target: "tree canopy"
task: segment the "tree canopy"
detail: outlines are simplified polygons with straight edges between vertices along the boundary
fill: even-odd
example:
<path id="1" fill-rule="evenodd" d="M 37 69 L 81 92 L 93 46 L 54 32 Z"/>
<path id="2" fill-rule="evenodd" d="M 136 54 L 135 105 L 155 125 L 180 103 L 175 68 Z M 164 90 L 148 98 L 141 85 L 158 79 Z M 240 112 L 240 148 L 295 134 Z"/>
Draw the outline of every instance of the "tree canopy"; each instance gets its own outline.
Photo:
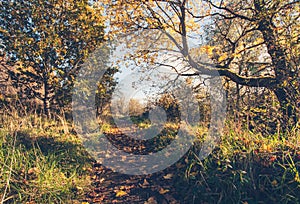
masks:
<path id="1" fill-rule="evenodd" d="M 298 0 L 281 1 L 252 0 L 246 1 L 237 0 L 231 1 L 215 1 L 205 0 L 201 1 L 177 0 L 156 0 L 138 1 L 116 0 L 111 3 L 107 1 L 110 20 L 110 32 L 112 36 L 126 32 L 133 32 L 137 30 L 160 30 L 172 42 L 172 46 L 178 49 L 183 59 L 191 67 L 183 71 L 173 67 L 180 76 L 214 75 L 215 71 L 220 75 L 240 85 L 252 87 L 263 87 L 269 89 L 276 95 L 281 107 L 283 124 L 295 124 L 299 117 L 299 81 L 300 77 L 299 66 L 299 24 L 300 8 Z M 214 62 L 209 66 L 197 58 L 204 51 Z M 201 37 L 207 39 L 201 42 L 198 48 L 191 47 L 189 41 L 194 38 Z"/>
<path id="2" fill-rule="evenodd" d="M 161 32 L 155 39 L 145 37 L 145 42 L 139 42 L 140 50 L 130 56 L 141 65 L 141 59 L 151 64 L 162 65 L 162 57 L 157 54 L 163 47 L 167 51 L 176 51 L 185 65 L 184 69 L 174 66 L 168 66 L 181 77 L 198 77 L 202 75 L 219 75 L 239 86 L 256 87 L 267 89 L 275 94 L 280 104 L 283 124 L 297 124 L 299 116 L 299 88 L 300 84 L 299 57 L 299 20 L 300 12 L 299 0 L 246 0 L 223 1 L 199 0 L 159 0 L 135 1 L 131 0 L 97 1 L 62 1 L 58 0 L 44 1 L 37 0 L 27 1 L 8 1 L 1 1 L 0 27 L 1 47 L 5 54 L 7 66 L 2 62 L 2 67 L 6 69 L 15 85 L 19 88 L 19 97 L 39 98 L 43 103 L 44 112 L 49 115 L 51 105 L 63 106 L 70 101 L 71 89 L 77 72 L 85 57 L 94 50 L 106 39 L 118 40 L 119 34 L 125 35 L 131 33 L 139 36 L 142 31 Z M 100 94 L 111 94 L 115 82 L 112 77 L 117 71 L 111 68 L 106 79 L 108 83 L 99 85 L 98 104 L 107 103 L 109 97 Z M 154 40 L 158 45 L 157 49 L 148 47 Z M 202 54 L 209 56 L 209 61 L 203 61 Z M 129 43 L 135 43 L 133 38 L 128 38 Z"/>
<path id="3" fill-rule="evenodd" d="M 19 97 L 32 97 L 42 100 L 45 114 L 50 116 L 50 107 L 54 105 L 63 106 L 70 101 L 70 94 L 73 82 L 77 72 L 85 57 L 92 51 L 103 41 L 104 31 L 104 22 L 102 16 L 102 9 L 93 7 L 87 0 L 83 1 L 64 1 L 56 0 L 46 1 L 34 0 L 32 1 L 2 1 L 0 11 L 0 36 L 5 46 L 5 52 L 8 59 L 8 64 L 14 65 L 16 69 L 12 70 L 7 66 L 2 66 L 7 69 L 16 86 L 22 87 L 22 92 L 19 93 Z"/>

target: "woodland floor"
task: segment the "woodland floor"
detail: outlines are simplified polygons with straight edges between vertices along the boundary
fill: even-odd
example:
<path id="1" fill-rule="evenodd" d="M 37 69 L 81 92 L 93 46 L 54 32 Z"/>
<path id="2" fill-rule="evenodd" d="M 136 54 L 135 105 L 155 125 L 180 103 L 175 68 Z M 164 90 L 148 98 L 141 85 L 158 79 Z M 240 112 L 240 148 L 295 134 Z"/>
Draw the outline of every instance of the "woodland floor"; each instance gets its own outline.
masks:
<path id="1" fill-rule="evenodd" d="M 176 188 L 171 185 L 176 181 L 176 177 L 169 178 L 168 175 L 173 175 L 174 169 L 170 168 L 162 172 L 144 176 L 130 176 L 116 173 L 108 169 L 101 165 L 96 163 L 94 166 L 94 170 L 95 176 L 93 179 L 93 183 L 94 189 L 87 194 L 87 199 L 84 201 L 91 203 L 141 203 L 145 204 L 166 203 L 181 203 Z"/>
<path id="2" fill-rule="evenodd" d="M 178 175 L 183 173 L 186 167 L 184 164 L 184 156 L 181 160 L 162 171 L 147 175 L 127 175 L 115 172 L 98 163 L 94 163 L 93 168 L 92 180 L 94 189 L 88 193 L 85 202 L 94 203 L 123 203 L 160 204 L 191 203 L 183 201 L 185 200 L 178 192 L 183 190 L 186 191 L 192 190 L 192 187 L 187 182 L 179 184 L 180 182 L 184 182 L 180 176 Z M 137 145 L 144 147 L 146 146 L 143 144 L 136 144 L 134 140 L 124 138 L 121 134 L 110 134 L 109 136 L 119 148 L 122 148 L 122 143 L 127 145 L 127 147 L 133 147 Z M 153 150 L 150 144 L 149 149 L 145 148 L 138 148 L 145 152 Z M 135 152 L 135 148 L 130 152 Z M 180 185 L 182 189 L 177 189 Z M 173 184 L 176 184 L 176 188 Z"/>
<path id="3" fill-rule="evenodd" d="M 299 130 L 285 137 L 288 139 L 279 140 L 277 136 L 271 137 L 265 137 L 259 134 L 242 133 L 226 134 L 222 141 L 205 160 L 199 161 L 197 156 L 198 146 L 194 145 L 184 156 L 172 165 L 161 171 L 146 175 L 127 175 L 112 170 L 98 162 L 87 152 L 87 148 L 73 134 L 62 134 L 55 129 L 41 127 L 42 132 L 38 132 L 39 129 L 31 129 L 15 132 L 15 143 L 8 131 L 0 129 L 0 163 L 7 166 L 14 164 L 14 170 L 10 178 L 4 177 L 9 174 L 7 168 L 0 168 L 0 192 L 0 198 L 6 183 L 1 181 L 10 180 L 11 191 L 7 191 L 6 198 L 10 199 L 12 203 L 77 203 L 85 204 L 92 203 L 103 203 L 172 204 L 179 203 L 183 204 L 232 203 L 254 204 L 259 203 L 300 203 L 300 159 Z M 140 155 L 159 151 L 169 145 L 177 131 L 177 126 L 171 126 L 161 132 L 160 136 L 147 140 L 136 140 L 123 134 L 120 130 L 110 127 L 105 133 L 106 138 L 119 150 Z M 161 158 L 161 162 L 167 161 Z"/>

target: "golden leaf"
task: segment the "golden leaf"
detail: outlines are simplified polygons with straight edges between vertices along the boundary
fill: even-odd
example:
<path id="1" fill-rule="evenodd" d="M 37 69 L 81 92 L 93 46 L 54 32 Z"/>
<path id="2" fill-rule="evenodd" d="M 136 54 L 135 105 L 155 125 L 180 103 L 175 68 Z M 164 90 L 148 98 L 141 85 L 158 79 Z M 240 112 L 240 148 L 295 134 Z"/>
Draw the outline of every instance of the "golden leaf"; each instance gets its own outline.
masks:
<path id="1" fill-rule="evenodd" d="M 170 191 L 167 189 L 163 189 L 162 187 L 159 191 L 160 194 L 164 194 Z"/>
<path id="2" fill-rule="evenodd" d="M 118 190 L 117 192 L 116 190 L 116 197 L 121 197 L 128 194 L 126 193 L 128 192 L 126 192 L 122 190 Z"/>

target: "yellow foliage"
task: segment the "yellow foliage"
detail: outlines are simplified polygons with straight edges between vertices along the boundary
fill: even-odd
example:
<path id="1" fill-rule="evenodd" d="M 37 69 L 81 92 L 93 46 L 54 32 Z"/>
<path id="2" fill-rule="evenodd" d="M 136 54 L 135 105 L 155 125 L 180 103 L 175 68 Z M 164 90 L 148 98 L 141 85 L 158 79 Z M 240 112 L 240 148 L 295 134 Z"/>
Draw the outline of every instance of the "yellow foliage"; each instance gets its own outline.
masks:
<path id="1" fill-rule="evenodd" d="M 206 45 L 204 47 L 203 45 L 200 49 L 201 51 L 209 55 L 210 56 L 212 56 L 214 48 L 216 48 L 214 46 Z"/>
<path id="2" fill-rule="evenodd" d="M 227 54 L 225 53 L 219 57 L 218 60 L 220 62 L 221 62 L 226 59 L 228 58 Z"/>

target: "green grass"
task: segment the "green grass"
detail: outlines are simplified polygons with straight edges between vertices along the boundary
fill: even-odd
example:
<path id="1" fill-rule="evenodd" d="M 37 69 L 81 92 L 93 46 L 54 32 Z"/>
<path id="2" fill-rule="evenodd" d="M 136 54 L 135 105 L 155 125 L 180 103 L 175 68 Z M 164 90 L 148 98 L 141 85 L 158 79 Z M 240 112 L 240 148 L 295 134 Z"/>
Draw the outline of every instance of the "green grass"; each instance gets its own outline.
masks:
<path id="1" fill-rule="evenodd" d="M 300 170 L 300 130 L 296 128 L 284 134 L 278 135 L 263 135 L 259 133 L 255 133 L 234 127 L 235 123 L 230 126 L 228 122 L 221 142 L 211 155 L 201 162 L 197 158 L 197 150 L 189 152 L 189 162 L 185 174 L 186 181 L 190 183 L 193 187 L 182 191 L 183 195 L 187 195 L 186 200 L 187 203 L 300 203 L 300 180 L 299 176 Z"/>
<path id="2" fill-rule="evenodd" d="M 193 203 L 197 204 L 206 203 L 267 203 L 300 203 L 300 131 L 299 127 L 293 129 L 288 132 L 270 135 L 263 134 L 259 132 L 252 132 L 229 120 L 225 126 L 221 140 L 213 152 L 205 159 L 201 161 L 198 158 L 199 148 L 201 144 L 197 145 L 182 159 L 176 165 L 179 170 L 176 174 L 180 177 L 177 182 L 172 184 L 176 186 L 179 197 L 183 203 Z M 166 137 L 162 138 L 162 143 L 154 143 L 158 148 L 165 147 L 164 139 L 173 138 L 172 134 L 177 134 L 178 124 L 170 123 L 165 123 L 165 132 Z M 201 127 L 194 127 L 194 131 L 198 133 L 199 142 L 203 141 L 208 128 L 205 125 Z M 137 124 L 143 124 L 143 121 L 137 121 Z"/>
<path id="3" fill-rule="evenodd" d="M 2 119 L 3 123 L 0 129 L 0 203 L 24 203 L 28 202 L 35 203 L 79 203 L 79 200 L 84 197 L 85 192 L 90 186 L 90 179 L 91 159 L 81 146 L 79 141 L 74 135 L 70 134 L 65 122 L 51 120 L 47 120 L 33 115 L 21 117 L 15 116 L 3 115 Z"/>
<path id="4" fill-rule="evenodd" d="M 300 203 L 300 132 L 299 127 L 288 132 L 272 135 L 263 135 L 258 132 L 254 133 L 238 126 L 234 123 L 228 122 L 225 127 L 221 141 L 210 156 L 201 161 L 197 158 L 198 150 L 196 145 L 178 164 L 180 172 L 176 173 L 179 179 L 173 184 L 177 189 L 183 203 L 276 203 Z M 80 203 L 91 188 L 91 167 L 92 159 L 82 146 L 80 140 L 72 133 L 72 127 L 60 117 L 56 120 L 50 120 L 34 115 L 25 115 L 20 117 L 16 114 L 3 114 L 0 118 L 0 173 L 0 202 L 9 203 Z M 168 123 L 165 125 L 167 137 L 153 142 L 159 148 L 165 146 L 164 140 L 172 139 L 178 128 L 178 124 Z M 203 133 L 207 131 L 206 127 L 196 128 L 199 138 L 199 142 L 203 141 Z M 107 124 L 102 127 L 103 130 L 112 130 L 113 126 Z M 144 121 L 137 121 L 137 124 L 149 124 Z"/>

